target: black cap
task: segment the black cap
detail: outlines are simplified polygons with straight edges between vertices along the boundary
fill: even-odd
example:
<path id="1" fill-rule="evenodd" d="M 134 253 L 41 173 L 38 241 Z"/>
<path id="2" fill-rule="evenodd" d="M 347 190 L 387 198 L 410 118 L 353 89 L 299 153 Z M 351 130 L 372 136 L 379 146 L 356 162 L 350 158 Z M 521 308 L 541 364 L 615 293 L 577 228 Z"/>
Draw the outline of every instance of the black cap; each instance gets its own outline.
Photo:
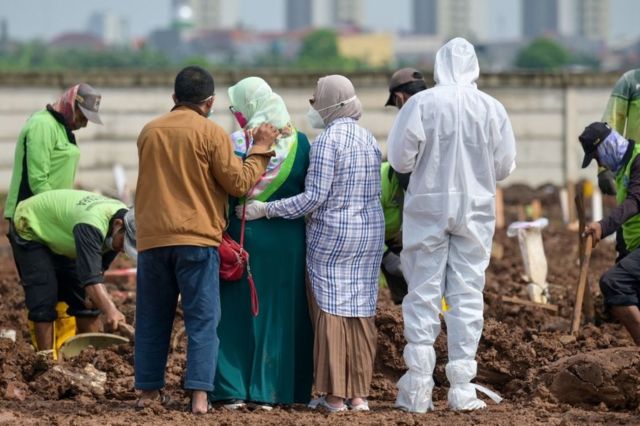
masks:
<path id="1" fill-rule="evenodd" d="M 582 164 L 582 168 L 586 168 L 594 158 L 596 154 L 598 145 L 608 137 L 612 130 L 608 124 L 603 122 L 594 122 L 587 126 L 579 137 L 579 140 L 585 153 L 585 155 Z"/>

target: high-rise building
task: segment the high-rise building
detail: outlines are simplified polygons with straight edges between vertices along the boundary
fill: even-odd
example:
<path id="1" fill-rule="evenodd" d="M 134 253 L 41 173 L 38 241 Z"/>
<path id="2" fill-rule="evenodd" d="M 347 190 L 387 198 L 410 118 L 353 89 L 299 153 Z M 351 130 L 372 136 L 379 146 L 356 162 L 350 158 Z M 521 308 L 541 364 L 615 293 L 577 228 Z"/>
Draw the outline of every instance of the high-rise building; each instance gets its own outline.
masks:
<path id="1" fill-rule="evenodd" d="M 6 18 L 2 18 L 4 19 L 0 19 L 0 48 L 1 48 L 7 45 L 9 40 L 9 37 L 8 22 Z"/>
<path id="2" fill-rule="evenodd" d="M 438 21 L 437 17 L 438 7 L 437 8 L 438 0 L 413 0 L 413 9 L 412 13 L 413 23 L 413 32 L 417 34 L 430 35 L 436 35 L 438 30 Z"/>
<path id="3" fill-rule="evenodd" d="M 364 15 L 363 0 L 333 0 L 333 14 L 334 22 L 339 26 L 349 26 L 362 27 Z"/>
<path id="4" fill-rule="evenodd" d="M 312 12 L 313 0 L 287 0 L 285 8 L 286 22 L 286 28 L 290 31 L 304 28 L 308 28 L 312 26 Z"/>
<path id="5" fill-rule="evenodd" d="M 609 0 L 522 0 L 522 10 L 523 36 L 533 38 L 545 35 L 557 35 L 571 37 L 579 36 L 592 41 L 599 41 L 606 40 L 608 33 L 610 4 Z"/>
<path id="6" fill-rule="evenodd" d="M 347 26 L 351 26 L 362 27 L 364 20 L 364 9 L 363 0 L 287 0 L 285 9 L 287 29 L 291 30 L 310 27 L 319 28 L 337 28 Z"/>
<path id="7" fill-rule="evenodd" d="M 528 37 L 537 37 L 546 34 L 555 34 L 559 32 L 559 13 L 558 0 L 523 0 L 522 6 L 523 32 L 523 36 Z"/>
<path id="8" fill-rule="evenodd" d="M 172 27 L 177 28 L 190 28 L 194 26 L 193 8 L 190 0 L 172 0 L 171 5 L 171 23 Z"/>
<path id="9" fill-rule="evenodd" d="M 100 39 L 105 45 L 122 45 L 127 43 L 129 39 L 129 25 L 126 19 L 111 12 L 95 12 L 90 16 L 88 24 L 88 31 Z"/>
<path id="10" fill-rule="evenodd" d="M 235 28 L 238 24 L 238 0 L 191 0 L 194 14 L 194 20 L 196 29 L 214 30 L 226 30 Z"/>
<path id="11" fill-rule="evenodd" d="M 431 35 L 447 38 L 461 36 L 476 40 L 483 40 L 487 34 L 487 21 L 486 16 L 487 4 L 486 0 L 413 0 L 413 31 L 418 34 Z"/>
<path id="12" fill-rule="evenodd" d="M 577 23 L 578 34 L 590 40 L 606 40 L 609 32 L 609 24 L 610 0 L 583 0 L 578 2 L 578 25 Z"/>
<path id="13" fill-rule="evenodd" d="M 172 17 L 174 26 L 185 27 L 190 27 L 197 30 L 226 30 L 235 28 L 238 23 L 238 4 L 237 0 L 172 0 Z"/>

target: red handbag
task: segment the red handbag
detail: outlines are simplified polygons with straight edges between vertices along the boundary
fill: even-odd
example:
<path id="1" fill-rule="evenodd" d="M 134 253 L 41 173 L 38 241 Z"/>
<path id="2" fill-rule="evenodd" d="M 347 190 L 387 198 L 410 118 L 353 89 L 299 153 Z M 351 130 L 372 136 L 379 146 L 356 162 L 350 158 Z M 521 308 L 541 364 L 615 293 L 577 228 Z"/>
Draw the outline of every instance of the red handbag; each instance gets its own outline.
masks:
<path id="1" fill-rule="evenodd" d="M 246 219 L 246 202 L 244 203 L 241 225 L 240 245 L 226 232 L 223 234 L 222 242 L 219 247 L 220 267 L 220 279 L 227 281 L 237 281 L 243 278 L 245 268 L 247 271 L 247 280 L 250 288 L 251 300 L 251 312 L 253 316 L 257 316 L 259 312 L 259 302 L 257 292 L 250 268 L 249 253 L 244 248 L 244 239 Z M 248 149 L 248 141 L 247 143 L 247 151 Z"/>

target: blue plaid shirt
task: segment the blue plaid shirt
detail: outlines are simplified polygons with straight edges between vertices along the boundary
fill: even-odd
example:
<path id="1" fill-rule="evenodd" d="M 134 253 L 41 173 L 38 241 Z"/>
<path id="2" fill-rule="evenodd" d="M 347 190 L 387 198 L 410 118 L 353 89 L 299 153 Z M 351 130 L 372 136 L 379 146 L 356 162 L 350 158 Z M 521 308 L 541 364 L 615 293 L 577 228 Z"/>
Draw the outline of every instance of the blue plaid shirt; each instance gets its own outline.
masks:
<path id="1" fill-rule="evenodd" d="M 369 131 L 361 127 L 352 118 L 341 118 L 334 121 L 319 135 L 311 146 L 309 166 L 305 182 L 305 192 L 293 197 L 268 203 L 267 212 L 269 217 L 297 218 L 311 213 L 307 223 L 307 267 L 316 301 L 323 311 L 343 317 L 369 317 L 375 315 L 378 287 L 378 275 L 383 251 L 384 229 L 384 219 L 380 201 L 381 184 L 380 179 L 381 154 L 376 140 Z"/>

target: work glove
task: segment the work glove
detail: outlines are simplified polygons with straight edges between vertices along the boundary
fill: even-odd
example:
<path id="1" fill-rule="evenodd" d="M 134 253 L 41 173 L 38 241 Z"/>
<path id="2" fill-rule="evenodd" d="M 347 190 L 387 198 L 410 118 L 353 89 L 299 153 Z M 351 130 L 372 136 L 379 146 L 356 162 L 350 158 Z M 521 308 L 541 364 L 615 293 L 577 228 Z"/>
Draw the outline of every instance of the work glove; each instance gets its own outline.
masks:
<path id="1" fill-rule="evenodd" d="M 266 210 L 267 203 L 261 201 L 253 200 L 246 203 L 246 212 L 245 214 L 246 220 L 253 220 L 262 218 L 267 217 L 267 208 Z M 240 204 L 235 207 L 236 216 L 240 219 L 242 219 L 243 211 L 243 205 Z"/>
<path id="2" fill-rule="evenodd" d="M 615 196 L 616 195 L 616 191 L 615 174 L 610 170 L 603 167 L 599 169 L 598 176 L 598 185 L 603 194 Z"/>
<path id="3" fill-rule="evenodd" d="M 403 276 L 403 274 L 400 256 L 390 251 L 388 251 L 383 257 L 382 261 L 382 265 L 383 265 L 386 271 L 393 275 L 398 276 Z"/>

